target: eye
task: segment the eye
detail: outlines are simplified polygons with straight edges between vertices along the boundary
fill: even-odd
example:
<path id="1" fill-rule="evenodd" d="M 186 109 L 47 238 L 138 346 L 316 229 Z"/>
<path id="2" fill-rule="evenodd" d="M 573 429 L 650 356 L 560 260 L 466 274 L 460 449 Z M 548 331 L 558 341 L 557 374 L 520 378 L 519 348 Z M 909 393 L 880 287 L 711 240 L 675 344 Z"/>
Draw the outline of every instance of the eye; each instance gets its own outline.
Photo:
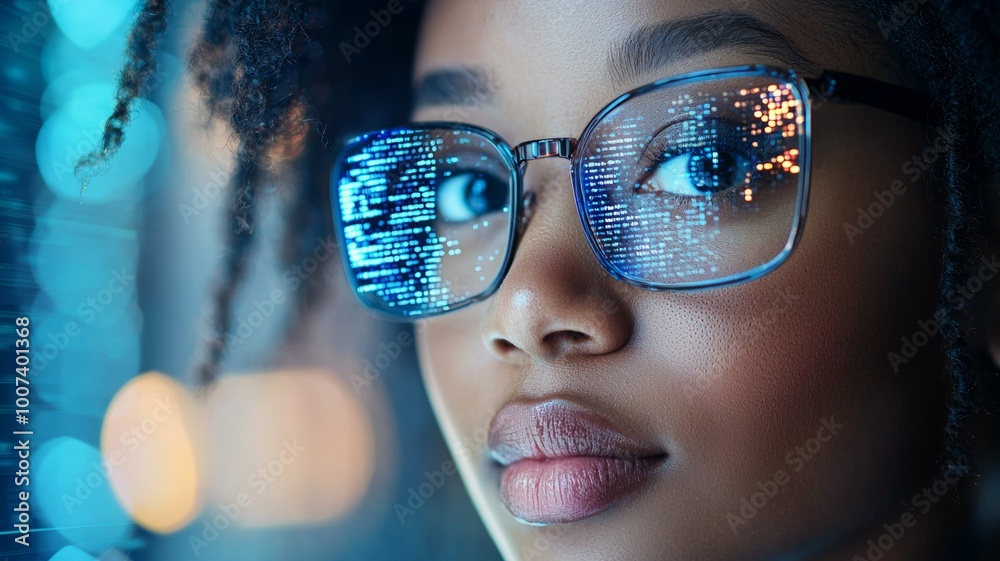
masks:
<path id="1" fill-rule="evenodd" d="M 479 172 L 460 172 L 453 174 L 440 182 L 437 188 L 437 211 L 440 218 L 447 222 L 465 222 L 503 209 L 506 205 L 509 188 L 508 183 L 491 174 Z"/>
<path id="2" fill-rule="evenodd" d="M 749 187 L 760 179 L 760 163 L 769 161 L 783 146 L 780 137 L 775 135 L 750 135 L 747 125 L 728 119 L 686 119 L 671 124 L 660 130 L 645 147 L 638 164 L 640 176 L 634 186 L 635 191 L 681 197 L 709 197 L 744 187 Z"/>
<path id="3" fill-rule="evenodd" d="M 682 153 L 667 157 L 660 157 L 660 163 L 652 165 L 639 186 L 640 190 L 664 192 L 682 196 L 709 196 L 730 190 L 745 184 L 748 178 L 752 177 L 755 162 L 740 154 L 724 150 L 717 146 L 701 146 Z"/>

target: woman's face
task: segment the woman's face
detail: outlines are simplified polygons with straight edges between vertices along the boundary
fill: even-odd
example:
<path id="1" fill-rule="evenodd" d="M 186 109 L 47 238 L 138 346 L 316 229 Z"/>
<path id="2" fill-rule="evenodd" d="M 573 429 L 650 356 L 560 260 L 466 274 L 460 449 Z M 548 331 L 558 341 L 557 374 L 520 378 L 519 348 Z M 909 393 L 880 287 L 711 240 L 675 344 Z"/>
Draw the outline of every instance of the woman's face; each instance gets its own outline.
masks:
<path id="1" fill-rule="evenodd" d="M 925 125 L 866 106 L 829 102 L 814 108 L 812 181 L 807 220 L 799 246 L 778 270 L 746 284 L 694 293 L 648 291 L 614 280 L 601 266 L 588 245 L 578 217 L 566 159 L 535 160 L 527 165 L 524 188 L 537 196 L 510 269 L 498 292 L 487 301 L 417 324 L 422 370 L 435 411 L 473 501 L 502 553 L 509 559 L 770 559 L 828 551 L 849 554 L 894 515 L 900 499 L 929 472 L 940 447 L 944 389 L 936 337 L 903 365 L 889 359 L 934 311 L 938 269 L 937 215 L 927 200 L 922 174 Z M 839 9 L 819 9 L 814 2 L 628 1 L 439 0 L 430 5 L 420 38 L 415 83 L 456 70 L 479 75 L 478 86 L 425 97 L 413 119 L 463 121 L 494 130 L 510 144 L 546 137 L 577 137 L 599 109 L 623 92 L 658 79 L 697 70 L 747 64 L 786 66 L 808 75 L 823 68 L 899 82 L 880 54 L 878 27 Z M 641 62 L 629 59 L 624 45 L 646 36 L 655 48 Z M 755 28 L 706 13 L 748 13 L 764 24 Z M 880 200 L 885 212 L 869 221 L 858 214 Z M 894 195 L 889 187 L 899 179 L 905 191 Z"/>

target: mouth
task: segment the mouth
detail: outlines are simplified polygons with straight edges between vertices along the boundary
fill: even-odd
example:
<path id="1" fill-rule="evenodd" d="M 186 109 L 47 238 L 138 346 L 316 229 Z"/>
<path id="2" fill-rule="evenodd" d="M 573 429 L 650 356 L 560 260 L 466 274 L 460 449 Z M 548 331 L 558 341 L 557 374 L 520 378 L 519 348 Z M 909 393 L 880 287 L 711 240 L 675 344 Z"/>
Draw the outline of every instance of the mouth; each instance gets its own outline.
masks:
<path id="1" fill-rule="evenodd" d="M 656 445 L 644 442 L 623 432 L 602 416 L 566 400 L 549 400 L 538 403 L 513 402 L 502 408 L 493 421 L 489 435 L 489 446 L 492 459 L 501 466 L 500 485 L 501 499 L 512 515 L 525 523 L 546 524 L 573 522 L 598 514 L 640 488 L 667 456 L 666 451 Z"/>

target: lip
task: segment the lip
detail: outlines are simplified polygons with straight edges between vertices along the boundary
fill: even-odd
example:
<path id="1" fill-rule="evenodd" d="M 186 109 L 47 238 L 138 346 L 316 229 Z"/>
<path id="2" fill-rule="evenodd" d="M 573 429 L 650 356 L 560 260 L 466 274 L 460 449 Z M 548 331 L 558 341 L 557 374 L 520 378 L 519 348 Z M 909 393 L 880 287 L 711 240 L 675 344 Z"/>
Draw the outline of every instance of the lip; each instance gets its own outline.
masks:
<path id="1" fill-rule="evenodd" d="M 524 522 L 535 524 L 567 523 L 590 517 L 608 508 L 639 488 L 666 457 L 666 450 L 624 433 L 602 416 L 570 401 L 558 398 L 535 403 L 511 402 L 501 409 L 494 419 L 489 432 L 489 446 L 492 459 L 501 466 L 500 493 L 503 503 L 514 516 Z"/>

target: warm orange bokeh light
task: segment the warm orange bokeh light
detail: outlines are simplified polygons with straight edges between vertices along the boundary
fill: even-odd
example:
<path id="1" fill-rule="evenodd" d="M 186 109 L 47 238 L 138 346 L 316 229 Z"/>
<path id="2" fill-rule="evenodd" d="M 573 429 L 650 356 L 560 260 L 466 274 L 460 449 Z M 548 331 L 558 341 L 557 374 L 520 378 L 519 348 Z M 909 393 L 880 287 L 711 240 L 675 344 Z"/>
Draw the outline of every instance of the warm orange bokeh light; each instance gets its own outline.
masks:
<path id="1" fill-rule="evenodd" d="M 122 387 L 112 400 L 105 415 L 101 433 L 101 452 L 108 469 L 108 478 L 118 501 L 135 522 L 152 531 L 163 533 L 173 532 L 189 523 L 201 510 L 200 476 L 198 464 L 198 409 L 193 398 L 185 388 L 170 377 L 157 372 L 150 372 L 137 376 Z"/>
<path id="2" fill-rule="evenodd" d="M 207 441 L 211 459 L 207 489 L 208 505 L 204 514 L 208 518 L 219 515 L 224 504 L 233 525 L 254 527 L 323 522 L 342 515 L 358 503 L 366 491 L 374 471 L 374 433 L 366 409 L 348 384 L 330 372 L 319 370 L 302 370 L 223 377 L 208 393 L 203 404 Z"/>

